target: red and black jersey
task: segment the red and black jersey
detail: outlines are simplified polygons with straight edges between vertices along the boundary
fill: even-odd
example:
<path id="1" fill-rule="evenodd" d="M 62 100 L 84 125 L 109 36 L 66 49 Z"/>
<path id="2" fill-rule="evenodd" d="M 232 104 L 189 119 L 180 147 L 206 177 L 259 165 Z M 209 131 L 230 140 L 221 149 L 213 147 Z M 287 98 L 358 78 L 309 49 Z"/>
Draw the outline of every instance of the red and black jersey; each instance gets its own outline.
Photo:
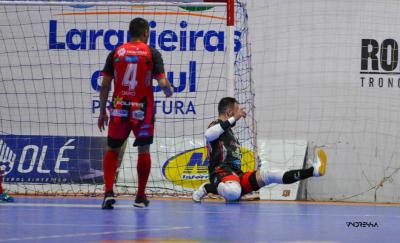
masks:
<path id="1" fill-rule="evenodd" d="M 153 104 L 154 100 L 152 82 L 152 78 L 159 79 L 165 77 L 164 64 L 160 52 L 150 47 L 145 43 L 138 41 L 134 42 L 129 42 L 118 47 L 108 55 L 102 74 L 104 76 L 111 76 L 114 80 L 114 88 L 113 99 L 117 98 L 131 102 L 140 102 L 146 99 L 146 104 Z"/>
<path id="2" fill-rule="evenodd" d="M 241 161 L 242 155 L 240 149 L 240 145 L 238 140 L 235 136 L 230 126 L 216 139 L 210 142 L 207 142 L 208 157 L 209 163 L 209 172 L 211 176 L 216 170 L 216 167 L 227 168 L 227 167 L 234 172 L 241 173 Z M 224 122 L 221 120 L 217 120 L 212 122 L 209 126 L 209 128 L 217 124 L 221 124 Z"/>

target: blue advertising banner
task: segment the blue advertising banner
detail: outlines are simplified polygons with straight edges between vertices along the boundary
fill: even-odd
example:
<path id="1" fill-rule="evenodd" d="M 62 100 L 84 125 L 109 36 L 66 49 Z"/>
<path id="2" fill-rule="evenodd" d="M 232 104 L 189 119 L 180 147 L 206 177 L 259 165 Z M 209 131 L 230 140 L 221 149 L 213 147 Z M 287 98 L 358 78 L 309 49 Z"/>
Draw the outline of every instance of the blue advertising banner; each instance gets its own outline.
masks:
<path id="1" fill-rule="evenodd" d="M 3 172 L 5 182 L 44 183 L 69 183 L 81 183 L 96 184 L 103 183 L 102 159 L 105 151 L 106 137 L 87 137 L 75 136 L 71 137 L 61 136 L 36 136 L 14 135 L 0 135 L 0 167 Z"/>

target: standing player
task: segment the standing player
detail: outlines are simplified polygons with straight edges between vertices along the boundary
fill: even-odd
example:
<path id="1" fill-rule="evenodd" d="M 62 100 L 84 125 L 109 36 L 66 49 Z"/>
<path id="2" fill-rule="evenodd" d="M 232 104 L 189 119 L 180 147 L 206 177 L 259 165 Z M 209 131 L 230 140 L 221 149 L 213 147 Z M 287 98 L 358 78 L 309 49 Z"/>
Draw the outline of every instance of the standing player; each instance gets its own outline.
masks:
<path id="1" fill-rule="evenodd" d="M 116 172 L 118 165 L 118 158 L 121 147 L 128 137 L 132 130 L 136 139 L 133 145 L 138 147 L 138 159 L 137 163 L 138 183 L 138 189 L 135 201 L 133 206 L 140 207 L 147 207 L 149 203 L 146 197 L 145 190 L 151 166 L 151 159 L 149 150 L 150 146 L 153 142 L 154 124 L 154 99 L 152 82 L 153 78 L 157 80 L 166 97 L 170 97 L 173 92 L 171 85 L 165 75 L 163 60 L 160 53 L 146 44 L 149 37 L 149 24 L 144 18 L 135 18 L 130 22 L 129 31 L 131 38 L 130 42 L 120 46 L 110 53 L 107 58 L 105 66 L 102 72 L 103 78 L 100 94 L 100 115 L 98 121 L 98 126 L 100 131 L 104 130 L 108 122 L 108 117 L 106 111 L 106 103 L 112 80 L 114 80 L 114 91 L 112 99 L 112 106 L 110 110 L 110 118 L 107 141 L 108 145 L 108 149 L 104 157 L 103 165 L 105 186 L 105 196 L 102 205 L 102 209 L 112 209 L 115 202 L 113 188 Z"/>
<path id="2" fill-rule="evenodd" d="M 13 202 L 14 200 L 13 198 L 8 195 L 8 194 L 3 191 L 2 182 L 2 174 L 3 172 L 0 165 L 0 203 L 3 202 Z"/>
<path id="3" fill-rule="evenodd" d="M 195 202 L 201 202 L 201 199 L 209 193 L 218 194 L 223 197 L 226 201 L 236 201 L 240 199 L 242 195 L 258 190 L 262 187 L 271 183 L 286 184 L 290 184 L 313 176 L 317 177 L 325 175 L 327 158 L 325 152 L 320 149 L 317 152 L 317 161 L 308 169 L 286 171 L 274 170 L 269 171 L 265 170 L 254 171 L 243 173 L 241 170 L 241 158 L 240 145 L 231 128 L 239 119 L 247 117 L 244 108 L 240 108 L 236 98 L 226 97 L 221 99 L 218 105 L 219 116 L 217 120 L 211 123 L 205 134 L 207 142 L 209 165 L 209 173 L 210 183 L 205 183 L 197 190 L 193 193 L 192 197 Z"/>

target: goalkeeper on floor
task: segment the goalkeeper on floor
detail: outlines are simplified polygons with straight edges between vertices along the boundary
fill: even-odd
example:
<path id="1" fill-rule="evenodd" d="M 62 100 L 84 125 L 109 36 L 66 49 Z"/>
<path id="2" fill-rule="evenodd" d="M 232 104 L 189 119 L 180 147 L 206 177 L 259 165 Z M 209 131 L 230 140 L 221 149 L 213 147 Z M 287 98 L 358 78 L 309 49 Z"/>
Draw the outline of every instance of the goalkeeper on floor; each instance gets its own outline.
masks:
<path id="1" fill-rule="evenodd" d="M 201 202 L 201 199 L 209 193 L 217 194 L 224 198 L 227 202 L 238 201 L 244 195 L 253 191 L 257 191 L 262 187 L 273 183 L 284 184 L 289 184 L 311 177 L 319 177 L 325 174 L 327 158 L 325 152 L 319 148 L 317 151 L 317 159 L 310 168 L 305 169 L 285 171 L 277 170 L 261 170 L 246 172 L 241 172 L 241 158 L 240 145 L 231 128 L 232 128 L 239 119 L 247 117 L 244 108 L 240 107 L 237 100 L 231 97 L 225 97 L 220 100 L 218 106 L 219 118 L 211 123 L 205 133 L 207 145 L 209 164 L 208 168 L 210 181 L 209 183 L 205 183 L 193 193 L 192 197 L 195 202 Z"/>

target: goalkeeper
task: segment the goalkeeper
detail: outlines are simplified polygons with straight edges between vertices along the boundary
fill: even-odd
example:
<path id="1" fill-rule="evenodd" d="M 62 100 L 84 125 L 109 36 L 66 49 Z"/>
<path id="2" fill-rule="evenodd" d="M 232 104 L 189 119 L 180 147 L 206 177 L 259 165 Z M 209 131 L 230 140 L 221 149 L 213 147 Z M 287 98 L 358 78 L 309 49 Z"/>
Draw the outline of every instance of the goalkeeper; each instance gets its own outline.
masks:
<path id="1" fill-rule="evenodd" d="M 247 172 L 245 173 L 241 171 L 241 158 L 240 145 L 231 128 L 232 128 L 239 119 L 247 117 L 244 109 L 239 106 L 238 101 L 234 98 L 226 97 L 221 99 L 218 105 L 219 118 L 211 123 L 205 133 L 207 144 L 209 164 L 208 168 L 209 172 L 210 183 L 205 183 L 193 193 L 192 197 L 195 202 L 201 202 L 201 199 L 209 193 L 217 194 L 224 198 L 227 202 L 239 200 L 244 195 L 253 191 L 257 191 L 262 187 L 273 183 L 284 184 L 289 184 L 311 177 L 316 177 L 323 176 L 325 173 L 327 159 L 324 151 L 320 149 L 317 152 L 317 159 L 310 168 L 306 169 L 285 171 L 277 170 L 260 170 Z"/>

